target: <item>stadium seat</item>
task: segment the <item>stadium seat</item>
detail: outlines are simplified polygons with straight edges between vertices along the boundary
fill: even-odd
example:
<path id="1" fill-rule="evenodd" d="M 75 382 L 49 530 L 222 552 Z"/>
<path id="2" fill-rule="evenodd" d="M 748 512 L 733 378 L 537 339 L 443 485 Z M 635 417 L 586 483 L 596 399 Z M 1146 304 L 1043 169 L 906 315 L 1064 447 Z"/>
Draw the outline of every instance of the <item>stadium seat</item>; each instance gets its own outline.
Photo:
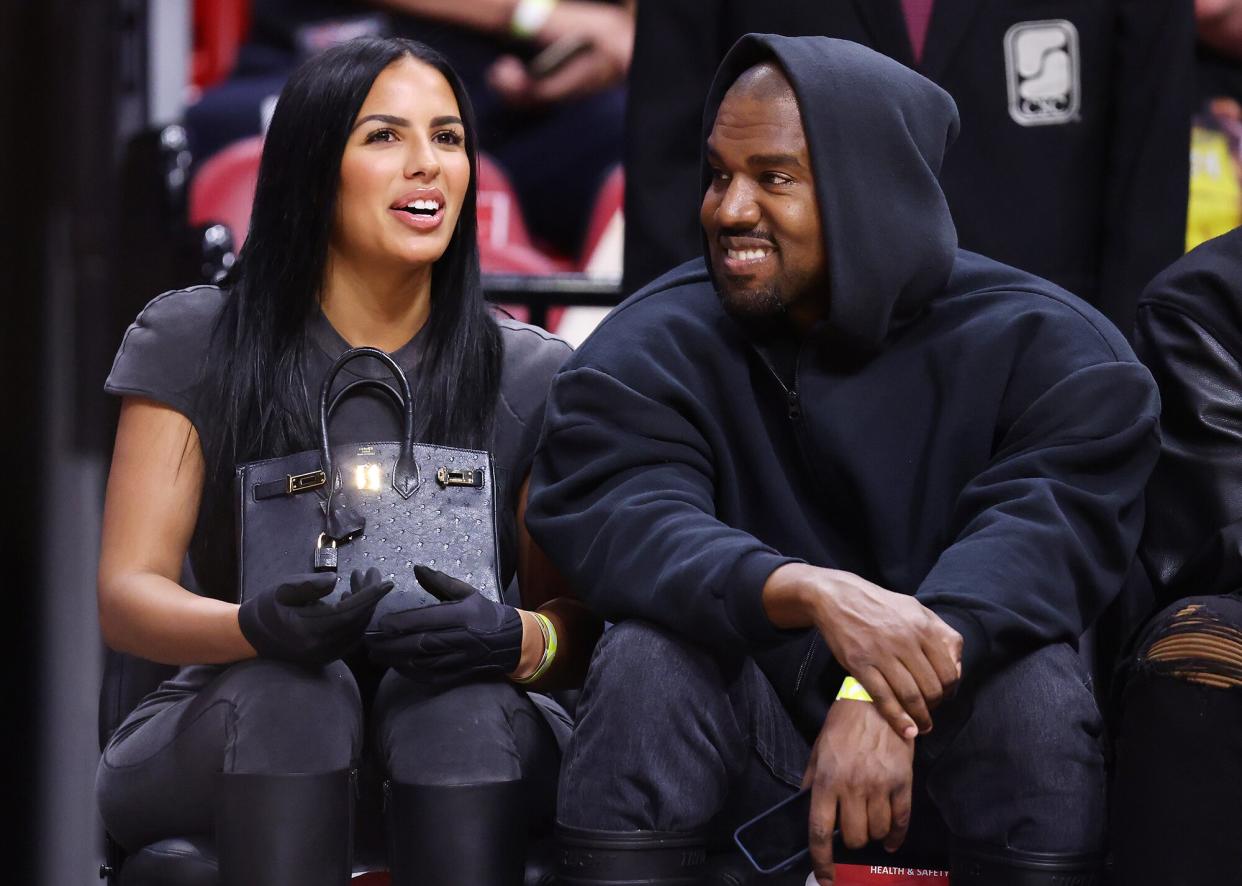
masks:
<path id="1" fill-rule="evenodd" d="M 258 173 L 263 141 L 259 135 L 235 142 L 211 157 L 203 163 L 191 181 L 188 208 L 190 223 L 196 225 L 215 223 L 225 224 L 233 234 L 235 245 L 239 250 L 247 233 Z"/>
<path id="2" fill-rule="evenodd" d="M 191 82 L 198 89 L 205 89 L 225 78 L 233 69 L 239 48 L 249 30 L 250 12 L 250 0 L 195 0 L 193 10 L 193 44 L 191 60 Z"/>
<path id="3" fill-rule="evenodd" d="M 624 171 L 618 164 L 607 175 L 596 196 L 588 226 L 578 270 L 589 277 L 616 280 L 621 279 L 624 236 Z M 609 312 L 609 307 L 579 305 L 550 309 L 548 313 L 548 327 L 576 347 L 587 337 Z"/>
<path id="4" fill-rule="evenodd" d="M 585 272 L 619 277 L 624 226 L 624 168 L 619 165 L 612 169 L 599 189 L 592 211 L 582 252 L 579 269 Z"/>
<path id="5" fill-rule="evenodd" d="M 484 273 L 548 274 L 572 269 L 570 265 L 538 250 L 530 237 L 515 190 L 503 169 L 488 155 L 480 153 L 477 197 L 478 231 L 481 265 Z"/>

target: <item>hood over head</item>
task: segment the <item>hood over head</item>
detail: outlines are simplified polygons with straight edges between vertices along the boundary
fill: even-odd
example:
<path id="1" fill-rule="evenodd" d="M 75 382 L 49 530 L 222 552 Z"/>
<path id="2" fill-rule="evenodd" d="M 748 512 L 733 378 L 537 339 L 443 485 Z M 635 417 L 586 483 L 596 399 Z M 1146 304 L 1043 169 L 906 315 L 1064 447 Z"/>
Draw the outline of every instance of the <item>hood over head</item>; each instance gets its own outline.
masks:
<path id="1" fill-rule="evenodd" d="M 938 177 L 944 154 L 958 133 L 958 112 L 951 96 L 918 73 L 861 45 L 839 39 L 747 34 L 733 46 L 717 71 L 705 108 L 702 144 L 706 145 L 725 94 L 743 72 L 767 60 L 780 66 L 796 94 L 814 176 L 830 284 L 827 328 L 859 349 L 878 348 L 895 322 L 914 313 L 942 290 L 953 266 L 957 243 L 956 231 Z M 706 192 L 711 180 L 710 169 L 704 158 L 702 190 Z"/>

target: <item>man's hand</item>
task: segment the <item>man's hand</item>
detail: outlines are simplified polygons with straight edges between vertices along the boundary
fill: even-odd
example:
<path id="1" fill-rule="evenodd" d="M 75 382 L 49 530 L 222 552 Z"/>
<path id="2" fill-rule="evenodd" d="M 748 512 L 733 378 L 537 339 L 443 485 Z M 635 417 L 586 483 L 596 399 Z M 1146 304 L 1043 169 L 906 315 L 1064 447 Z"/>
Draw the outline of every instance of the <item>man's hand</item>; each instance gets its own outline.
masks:
<path id="1" fill-rule="evenodd" d="M 932 728 L 931 712 L 955 687 L 961 675 L 962 637 L 912 596 L 891 592 L 850 573 L 799 564 L 786 564 L 772 573 L 764 587 L 764 606 L 771 620 L 780 627 L 805 626 L 808 621 L 820 631 L 834 657 L 871 695 L 879 712 L 902 737 L 911 738 Z"/>
<path id="2" fill-rule="evenodd" d="M 537 37 L 537 44 L 545 47 L 563 39 L 582 39 L 589 45 L 585 50 L 575 55 L 561 67 L 543 78 L 534 78 L 516 57 L 504 56 L 496 61 L 488 73 L 489 85 L 509 103 L 516 105 L 545 104 L 581 97 L 610 87 L 624 80 L 632 57 L 634 26 L 632 14 L 623 8 L 603 3 L 562 0 L 555 7 Z"/>
<path id="3" fill-rule="evenodd" d="M 809 828 L 809 844 L 815 877 L 820 886 L 830 886 L 834 882 L 833 831 L 839 828 L 845 846 L 856 850 L 872 840 L 882 841 L 887 851 L 895 851 L 905 839 L 911 816 L 914 741 L 897 736 L 872 703 L 844 699 L 833 704 L 812 750 L 802 787 L 811 787 L 812 795 Z"/>

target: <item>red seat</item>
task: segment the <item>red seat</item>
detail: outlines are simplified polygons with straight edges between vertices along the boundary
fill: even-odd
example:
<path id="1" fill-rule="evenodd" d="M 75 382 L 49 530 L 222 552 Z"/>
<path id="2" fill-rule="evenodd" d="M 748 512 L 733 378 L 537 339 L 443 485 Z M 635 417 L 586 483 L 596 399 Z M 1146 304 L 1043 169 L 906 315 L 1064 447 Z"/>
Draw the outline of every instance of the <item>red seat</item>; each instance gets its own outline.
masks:
<path id="1" fill-rule="evenodd" d="M 579 265 L 579 270 L 587 270 L 590 265 L 601 242 L 616 218 L 620 214 L 623 220 L 624 194 L 624 171 L 622 165 L 616 165 L 606 177 L 597 194 L 590 218 Z"/>
<path id="2" fill-rule="evenodd" d="M 502 248 L 511 244 L 518 244 L 529 248 L 533 246 L 522 215 L 516 192 L 504 170 L 486 154 L 480 153 L 477 188 L 478 220 L 480 248 Z"/>
<path id="3" fill-rule="evenodd" d="M 228 226 L 233 234 L 236 247 L 240 250 L 248 229 L 263 143 L 262 136 L 253 136 L 233 143 L 204 162 L 191 182 L 188 208 L 191 224 L 222 223 Z"/>
<path id="4" fill-rule="evenodd" d="M 482 269 L 484 273 L 547 274 L 571 269 L 569 264 L 540 251 L 533 243 L 523 217 L 517 194 L 504 170 L 488 155 L 480 152 L 477 201 L 478 235 Z"/>
<path id="5" fill-rule="evenodd" d="M 240 46 L 248 33 L 250 20 L 250 0 L 195 0 L 193 11 L 193 42 L 190 77 L 194 86 L 200 90 L 208 88 L 226 77 L 233 69 Z"/>
<path id="6" fill-rule="evenodd" d="M 534 275 L 554 274 L 567 269 L 566 264 L 539 251 L 533 244 L 523 218 L 516 192 L 502 168 L 486 155 L 481 153 L 479 159 L 478 193 L 477 198 L 478 236 L 481 268 L 484 273 Z M 517 320 L 529 321 L 530 311 L 525 305 L 503 304 L 501 308 Z M 549 313 L 548 324 L 552 328 L 562 311 L 555 309 Z"/>

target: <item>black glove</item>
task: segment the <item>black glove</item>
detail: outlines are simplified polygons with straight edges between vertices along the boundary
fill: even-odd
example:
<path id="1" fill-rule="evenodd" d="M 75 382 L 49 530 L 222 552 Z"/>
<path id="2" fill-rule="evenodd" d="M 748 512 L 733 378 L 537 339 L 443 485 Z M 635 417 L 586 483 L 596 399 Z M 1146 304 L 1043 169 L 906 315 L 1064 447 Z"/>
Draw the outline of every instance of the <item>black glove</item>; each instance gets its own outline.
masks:
<path id="1" fill-rule="evenodd" d="M 239 609 L 239 622 L 243 635 L 262 657 L 307 664 L 322 664 L 340 658 L 360 639 L 379 600 L 393 588 L 393 582 L 382 579 L 380 571 L 373 567 L 365 572 L 354 570 L 350 578 L 350 588 L 337 602 L 325 603 L 320 600 L 334 589 L 337 576 L 331 572 L 312 573 L 292 576 L 271 589 L 243 602 Z"/>
<path id="2" fill-rule="evenodd" d="M 418 564 L 414 569 L 416 579 L 430 594 L 446 602 L 387 614 L 378 622 L 378 632 L 368 632 L 366 641 L 373 660 L 421 683 L 443 685 L 477 678 L 507 675 L 517 668 L 520 660 L 523 634 L 522 619 L 515 608 L 490 601 L 469 584 Z"/>

